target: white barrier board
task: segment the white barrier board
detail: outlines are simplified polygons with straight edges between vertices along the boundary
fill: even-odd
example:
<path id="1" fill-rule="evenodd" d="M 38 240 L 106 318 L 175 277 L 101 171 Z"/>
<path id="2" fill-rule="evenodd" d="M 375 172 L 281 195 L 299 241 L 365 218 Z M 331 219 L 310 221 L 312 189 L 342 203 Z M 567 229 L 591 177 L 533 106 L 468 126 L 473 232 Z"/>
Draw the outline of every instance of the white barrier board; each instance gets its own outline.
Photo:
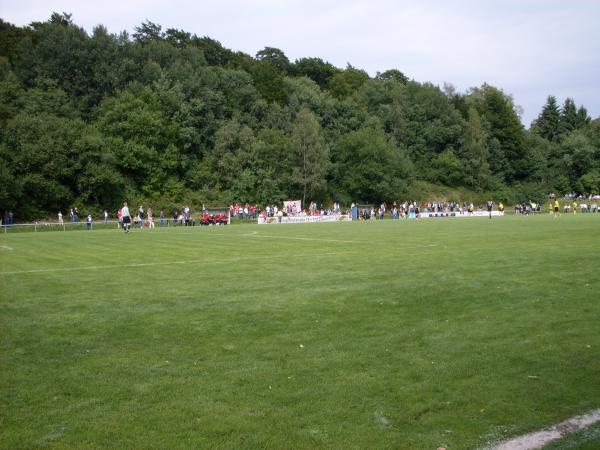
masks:
<path id="1" fill-rule="evenodd" d="M 340 214 L 338 215 L 306 216 L 288 216 L 278 217 L 258 218 L 258 224 L 276 224 L 280 223 L 284 224 L 295 223 L 335 222 L 342 221 L 351 221 L 351 214 Z M 489 213 L 486 211 L 475 211 L 472 213 L 463 213 L 455 212 L 441 213 L 428 212 L 420 214 L 420 218 L 424 218 L 467 217 L 488 217 Z M 503 216 L 505 212 L 496 211 L 492 211 L 491 216 Z M 412 220 L 414 217 L 410 217 Z"/>
<path id="2" fill-rule="evenodd" d="M 258 219 L 258 224 L 275 224 L 304 223 L 327 222 L 350 221 L 352 216 L 348 214 L 345 215 L 341 214 L 334 214 L 332 215 L 308 216 L 294 216 L 272 217 L 265 218 L 260 216 Z"/>
<path id="3" fill-rule="evenodd" d="M 489 217 L 490 212 L 486 211 L 474 211 L 473 213 L 463 212 L 465 213 L 453 212 L 444 213 L 438 212 L 439 213 L 429 212 L 420 214 L 420 218 L 424 218 L 457 217 Z M 491 212 L 492 217 L 497 216 L 503 216 L 505 212 L 501 212 L 496 210 Z"/>

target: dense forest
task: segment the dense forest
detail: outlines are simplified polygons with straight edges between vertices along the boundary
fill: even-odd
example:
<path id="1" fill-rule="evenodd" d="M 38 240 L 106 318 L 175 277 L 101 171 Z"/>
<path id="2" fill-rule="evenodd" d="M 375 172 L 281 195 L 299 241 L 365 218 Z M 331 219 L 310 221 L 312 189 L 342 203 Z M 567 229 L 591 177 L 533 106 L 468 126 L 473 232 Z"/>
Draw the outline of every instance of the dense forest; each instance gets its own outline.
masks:
<path id="1" fill-rule="evenodd" d="M 18 219 L 38 218 L 76 205 L 89 211 L 114 210 L 124 200 L 167 208 L 185 203 L 223 205 L 232 202 L 265 204 L 288 199 L 323 202 L 374 202 L 409 199 L 425 200 L 448 195 L 477 199 L 490 195 L 510 202 L 543 197 L 549 192 L 600 192 L 600 119 L 591 120 L 585 108 L 568 99 L 561 106 L 552 95 L 528 130 L 522 125 L 517 107 L 508 93 L 487 84 L 459 93 L 451 87 L 418 82 L 393 68 L 371 76 L 350 64 L 340 69 L 317 57 L 307 57 L 291 62 L 279 48 L 266 47 L 253 56 L 225 48 L 217 41 L 145 21 L 131 34 L 112 34 L 101 25 L 90 34 L 73 22 L 70 15 L 54 13 L 48 21 L 18 27 L 0 19 L 0 211 L 12 209 Z"/>

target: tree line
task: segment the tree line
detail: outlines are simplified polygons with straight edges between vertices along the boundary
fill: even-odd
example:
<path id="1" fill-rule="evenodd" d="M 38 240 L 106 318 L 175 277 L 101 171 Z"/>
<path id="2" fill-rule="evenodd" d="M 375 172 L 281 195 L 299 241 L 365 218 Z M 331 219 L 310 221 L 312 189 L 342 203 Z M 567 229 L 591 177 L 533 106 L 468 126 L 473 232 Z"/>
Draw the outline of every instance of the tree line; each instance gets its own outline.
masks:
<path id="1" fill-rule="evenodd" d="M 434 192 L 449 192 L 467 198 L 488 195 L 512 201 L 539 198 L 549 192 L 598 193 L 600 189 L 600 119 L 591 120 L 585 108 L 568 99 L 560 106 L 552 95 L 528 131 L 522 124 L 512 97 L 488 83 L 459 94 L 450 86 L 441 87 L 412 80 L 396 68 L 372 76 L 350 64 L 341 69 L 315 56 L 290 61 L 281 49 L 266 47 L 253 56 L 225 48 L 217 40 L 146 22 L 135 28 L 135 34 L 111 33 L 102 25 L 95 27 L 90 35 L 72 21 L 70 14 L 53 13 L 49 20 L 20 28 L 0 19 L 0 210 L 14 209 L 20 218 L 40 217 L 75 205 L 93 210 L 114 209 L 125 199 L 168 207 L 180 204 L 276 203 L 284 199 L 371 203 L 404 198 L 420 199 Z"/>

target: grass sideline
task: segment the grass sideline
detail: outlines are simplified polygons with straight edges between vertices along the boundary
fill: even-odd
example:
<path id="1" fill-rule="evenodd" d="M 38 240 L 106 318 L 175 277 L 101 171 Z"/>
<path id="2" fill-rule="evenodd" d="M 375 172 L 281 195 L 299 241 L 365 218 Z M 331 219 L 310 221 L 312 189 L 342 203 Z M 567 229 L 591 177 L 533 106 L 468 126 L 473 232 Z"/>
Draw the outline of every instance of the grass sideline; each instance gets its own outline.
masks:
<path id="1" fill-rule="evenodd" d="M 117 230 L 98 230 L 88 233 L 9 233 L 0 236 L 0 448 L 297 448 L 342 448 L 473 449 L 557 422 L 600 405 L 600 277 L 600 214 L 548 216 L 315 224 L 134 230 L 129 236 Z"/>

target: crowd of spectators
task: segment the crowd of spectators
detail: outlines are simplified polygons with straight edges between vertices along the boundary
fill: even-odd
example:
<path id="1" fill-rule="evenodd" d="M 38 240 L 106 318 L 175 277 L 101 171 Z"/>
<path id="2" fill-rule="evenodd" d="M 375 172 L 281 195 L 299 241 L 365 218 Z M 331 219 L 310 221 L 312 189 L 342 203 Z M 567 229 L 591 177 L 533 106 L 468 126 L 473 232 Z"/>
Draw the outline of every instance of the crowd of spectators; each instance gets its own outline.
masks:
<path id="1" fill-rule="evenodd" d="M 286 205 L 281 206 L 276 204 L 269 204 L 263 207 L 247 203 L 243 206 L 238 203 L 232 204 L 228 207 L 232 218 L 236 218 L 242 220 L 257 219 L 259 216 L 264 218 L 290 216 L 314 216 L 340 214 L 342 213 L 339 203 L 335 202 L 331 207 L 325 209 L 322 203 L 319 207 L 316 202 L 309 203 L 308 208 L 302 209 L 297 206 L 296 202 L 291 202 Z"/>
<path id="2" fill-rule="evenodd" d="M 230 204 L 229 208 L 231 216 L 242 220 L 257 219 L 257 212 L 260 210 L 257 205 L 253 205 L 246 203 L 243 207 L 238 203 Z"/>
<path id="3" fill-rule="evenodd" d="M 423 213 L 446 215 L 468 215 L 478 211 L 483 211 L 485 207 L 472 203 L 451 201 L 447 202 L 433 201 L 420 202 L 416 201 L 393 202 L 389 204 L 383 201 L 377 208 L 373 205 L 359 205 L 352 203 L 349 209 L 343 210 L 338 202 L 326 207 L 313 201 L 304 208 L 299 208 L 299 202 L 287 202 L 283 205 L 269 204 L 263 207 L 255 204 L 232 203 L 229 207 L 230 217 L 242 220 L 255 220 L 259 217 L 266 218 L 289 216 L 310 216 L 350 214 L 353 208 L 357 208 L 357 219 L 362 220 L 381 220 L 387 215 L 393 219 L 397 219 L 413 217 L 418 218 Z M 161 209 L 157 219 L 159 226 L 190 226 L 227 223 L 225 210 L 211 211 L 204 205 L 197 215 L 192 214 L 191 208 L 187 205 L 167 216 Z M 572 192 L 560 197 L 553 193 L 547 194 L 550 202 L 549 212 L 554 211 L 555 201 L 560 201 L 562 210 L 566 213 L 572 212 L 591 213 L 599 212 L 600 195 L 583 195 Z M 145 209 L 141 204 L 133 217 L 133 226 L 140 228 L 155 228 L 155 218 L 151 208 Z M 514 215 L 528 215 L 542 212 L 542 203 L 530 200 L 514 204 Z M 13 211 L 5 211 L 0 217 L 2 226 L 14 225 Z M 77 223 L 81 221 L 81 214 L 76 206 L 68 211 L 70 223 Z M 105 224 L 109 222 L 110 216 L 107 210 L 103 211 L 101 219 Z M 85 220 L 90 230 L 93 222 L 92 215 L 88 215 Z M 58 212 L 58 224 L 63 225 L 63 213 Z M 495 205 L 500 211 L 504 211 L 504 204 L 500 202 Z M 117 213 L 117 222 L 121 225 L 120 209 Z"/>
<path id="4" fill-rule="evenodd" d="M 573 200 L 581 202 L 584 201 L 589 201 L 590 203 L 594 201 L 600 201 L 600 195 L 596 194 L 579 194 L 575 192 L 565 194 L 562 198 L 562 200 L 566 200 L 573 201 Z M 552 192 L 548 194 L 548 199 L 553 200 L 561 198 L 561 197 L 556 195 L 556 194 Z"/>
<path id="5" fill-rule="evenodd" d="M 392 219 L 415 218 L 421 217 L 423 213 L 430 214 L 434 214 L 442 216 L 451 215 L 471 215 L 477 211 L 484 211 L 483 207 L 473 203 L 449 201 L 450 202 L 430 201 L 423 202 L 413 201 L 409 201 L 399 202 L 395 201 L 389 206 L 386 201 L 382 203 L 376 208 L 372 205 L 358 205 L 352 204 L 352 208 L 357 207 L 359 211 L 357 215 L 359 220 L 381 220 L 388 214 Z M 497 206 L 499 210 L 504 211 L 504 206 L 501 201 Z"/>
<path id="6" fill-rule="evenodd" d="M 201 210 L 195 215 L 189 206 L 186 205 L 182 208 L 174 211 L 169 217 L 161 210 L 157 218 L 159 227 L 174 226 L 220 225 L 227 224 L 229 219 L 225 211 L 211 213 L 204 204 Z M 143 205 L 140 205 L 133 219 L 133 226 L 139 228 L 155 228 L 155 219 L 151 207 L 145 211 Z M 121 215 L 121 209 L 117 213 L 117 220 L 120 228 L 122 226 Z"/>
<path id="7" fill-rule="evenodd" d="M 524 202 L 520 203 L 514 205 L 514 215 L 525 215 L 536 214 L 541 212 L 541 204 L 535 201 L 529 200 L 528 202 Z"/>
<path id="8" fill-rule="evenodd" d="M 585 213 L 596 213 L 600 211 L 598 205 L 595 201 L 589 202 L 591 201 L 584 201 L 578 204 L 577 200 L 572 200 L 572 202 L 564 202 L 563 209 L 564 213 L 578 213 L 576 212 Z"/>

